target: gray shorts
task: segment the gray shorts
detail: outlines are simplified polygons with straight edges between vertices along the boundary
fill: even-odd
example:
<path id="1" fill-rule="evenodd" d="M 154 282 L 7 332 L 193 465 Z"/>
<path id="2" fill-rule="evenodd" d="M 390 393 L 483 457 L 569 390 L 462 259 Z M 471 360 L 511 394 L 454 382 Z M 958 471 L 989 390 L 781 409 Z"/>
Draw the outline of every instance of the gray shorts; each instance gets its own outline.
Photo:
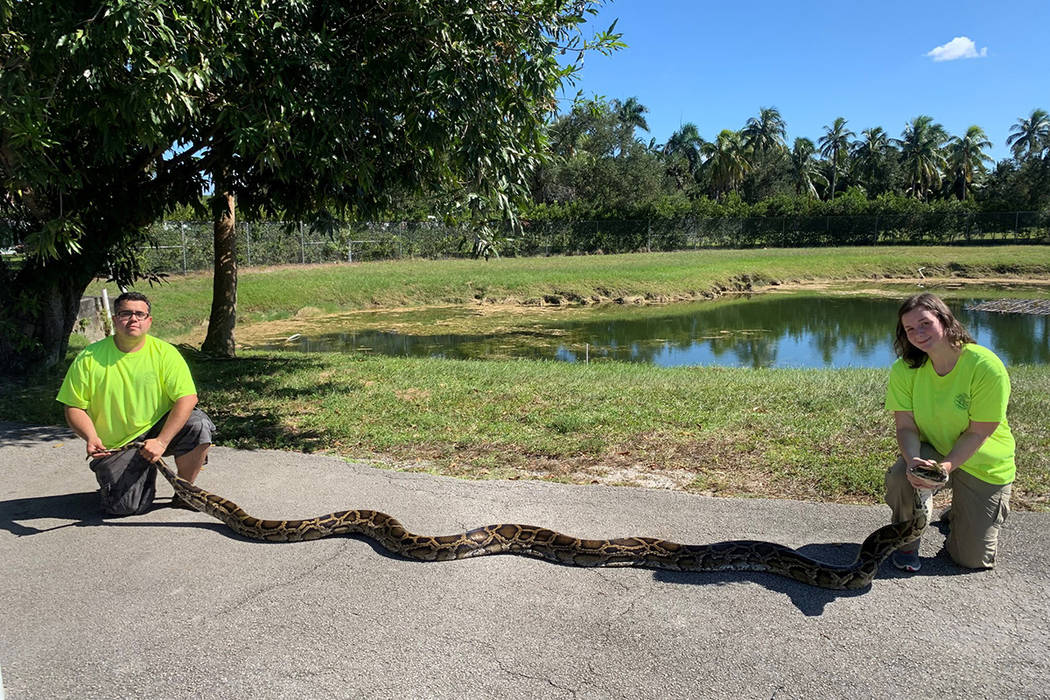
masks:
<path id="1" fill-rule="evenodd" d="M 154 500 L 157 468 L 140 455 L 137 449 L 130 448 L 91 461 L 90 466 L 100 486 L 102 510 L 107 514 L 121 516 L 143 513 L 149 509 Z M 204 411 L 194 408 L 186 423 L 169 444 L 165 454 L 178 457 L 191 451 L 203 444 L 211 444 L 215 426 Z M 167 418 L 167 413 L 149 430 L 133 441 L 142 441 L 156 437 L 161 431 Z"/>

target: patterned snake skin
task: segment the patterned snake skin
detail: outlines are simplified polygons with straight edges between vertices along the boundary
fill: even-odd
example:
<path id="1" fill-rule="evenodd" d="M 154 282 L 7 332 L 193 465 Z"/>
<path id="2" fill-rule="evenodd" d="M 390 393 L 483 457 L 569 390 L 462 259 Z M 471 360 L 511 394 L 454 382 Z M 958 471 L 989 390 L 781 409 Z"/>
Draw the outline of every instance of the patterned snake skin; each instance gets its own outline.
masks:
<path id="1" fill-rule="evenodd" d="M 360 535 L 370 538 L 392 553 L 417 561 L 443 561 L 502 553 L 531 556 L 566 565 L 582 567 L 629 566 L 688 572 L 750 571 L 774 573 L 810 585 L 831 589 L 857 589 L 869 586 L 884 560 L 897 548 L 920 537 L 930 520 L 929 491 L 918 492 L 915 519 L 882 527 L 866 537 L 854 562 L 848 565 L 829 564 L 807 557 L 786 546 L 762 541 L 730 541 L 704 545 L 680 544 L 669 540 L 639 537 L 594 540 L 577 538 L 537 526 L 518 524 L 493 524 L 456 534 L 436 536 L 413 534 L 392 516 L 373 510 L 346 510 L 301 520 L 263 520 L 249 515 L 235 503 L 180 479 L 161 459 L 157 464 L 160 472 L 171 484 L 178 497 L 197 510 L 221 520 L 236 533 L 250 539 L 285 542 L 301 541 L 339 535 Z M 946 482 L 946 475 L 935 472 L 924 474 L 927 479 Z"/>

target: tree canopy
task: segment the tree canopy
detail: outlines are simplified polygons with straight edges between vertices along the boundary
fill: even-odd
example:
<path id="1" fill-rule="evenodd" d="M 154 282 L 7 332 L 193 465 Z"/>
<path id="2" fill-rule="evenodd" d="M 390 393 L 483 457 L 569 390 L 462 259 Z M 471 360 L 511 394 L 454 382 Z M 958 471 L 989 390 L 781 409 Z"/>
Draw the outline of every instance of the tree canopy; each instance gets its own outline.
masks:
<path id="1" fill-rule="evenodd" d="M 544 218 L 558 216 L 550 206 L 556 204 L 562 216 L 625 219 L 659 216 L 706 216 L 711 212 L 738 211 L 733 202 L 758 206 L 770 201 L 773 210 L 783 210 L 783 197 L 801 198 L 788 209 L 806 211 L 816 199 L 828 202 L 849 191 L 873 203 L 885 194 L 909 209 L 903 198 L 926 203 L 955 201 L 987 211 L 1036 211 L 1050 209 L 1050 119 L 1041 108 L 1016 121 L 1007 140 L 1014 157 L 994 164 L 986 152 L 992 145 L 981 127 L 973 124 L 961 135 L 951 135 L 929 115 L 920 115 L 907 123 L 897 139 L 877 125 L 852 132 L 845 117 L 836 117 L 816 140 L 797 136 L 790 151 L 786 146 L 787 122 L 776 107 L 763 107 L 739 129 L 722 129 L 706 139 L 694 122 L 685 122 L 662 144 L 618 141 L 616 135 L 630 134 L 630 115 L 620 107 L 631 103 L 633 115 L 647 112 L 635 96 L 626 101 L 597 99 L 574 105 L 571 111 L 556 118 L 551 126 L 553 159 L 533 181 L 532 201 L 544 207 L 531 212 Z M 625 163 L 612 163 L 626 153 L 631 157 Z"/>
<path id="2" fill-rule="evenodd" d="M 218 179 L 236 193 L 241 213 L 277 212 L 319 223 L 341 215 L 365 215 L 385 207 L 391 193 L 440 192 L 451 210 L 497 217 L 512 212 L 512 201 L 525 195 L 529 171 L 546 155 L 546 116 L 554 110 L 556 91 L 577 71 L 584 50 L 610 51 L 621 45 L 611 28 L 589 40 L 582 35 L 584 21 L 604 0 L 394 0 L 339 3 L 322 0 L 109 0 L 93 3 L 53 0 L 0 0 L 0 178 L 0 218 L 30 254 L 18 267 L 0 261 L 0 366 L 9 369 L 56 362 L 64 352 L 79 296 L 93 277 L 103 275 L 125 285 L 150 271 L 139 269 L 134 251 L 145 227 L 176 206 L 199 202 L 202 191 Z"/>

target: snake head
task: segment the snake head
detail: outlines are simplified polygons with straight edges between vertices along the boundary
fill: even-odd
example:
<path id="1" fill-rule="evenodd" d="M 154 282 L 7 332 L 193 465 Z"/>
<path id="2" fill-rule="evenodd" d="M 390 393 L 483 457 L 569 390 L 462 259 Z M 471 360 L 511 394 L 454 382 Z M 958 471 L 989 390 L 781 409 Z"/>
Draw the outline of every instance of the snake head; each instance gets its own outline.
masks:
<path id="1" fill-rule="evenodd" d="M 947 482 L 948 478 L 947 472 L 939 462 L 934 462 L 933 466 L 919 465 L 913 465 L 908 469 L 909 473 L 937 487 L 941 486 Z"/>

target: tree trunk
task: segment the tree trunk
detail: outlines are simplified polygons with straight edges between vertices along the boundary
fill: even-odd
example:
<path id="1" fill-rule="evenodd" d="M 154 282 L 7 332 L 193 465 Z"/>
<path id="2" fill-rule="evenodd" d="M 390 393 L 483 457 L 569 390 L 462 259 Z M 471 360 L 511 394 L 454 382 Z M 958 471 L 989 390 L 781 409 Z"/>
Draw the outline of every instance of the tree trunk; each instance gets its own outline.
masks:
<path id="1" fill-rule="evenodd" d="M 834 199 L 837 185 L 837 154 L 833 161 L 833 177 L 832 179 L 830 196 L 828 201 L 832 201 Z"/>
<path id="2" fill-rule="evenodd" d="M 200 351 L 213 356 L 230 358 L 235 357 L 234 331 L 236 320 L 237 280 L 235 215 L 235 199 L 230 191 L 220 191 L 213 197 L 214 227 L 214 256 L 213 297 L 207 335 Z"/>
<path id="3" fill-rule="evenodd" d="M 29 259 L 17 273 L 11 274 L 0 265 L 0 375 L 16 376 L 58 366 L 65 357 L 71 333 L 78 313 L 80 299 L 91 280 L 96 267 L 87 261 L 84 254 L 41 263 Z"/>

